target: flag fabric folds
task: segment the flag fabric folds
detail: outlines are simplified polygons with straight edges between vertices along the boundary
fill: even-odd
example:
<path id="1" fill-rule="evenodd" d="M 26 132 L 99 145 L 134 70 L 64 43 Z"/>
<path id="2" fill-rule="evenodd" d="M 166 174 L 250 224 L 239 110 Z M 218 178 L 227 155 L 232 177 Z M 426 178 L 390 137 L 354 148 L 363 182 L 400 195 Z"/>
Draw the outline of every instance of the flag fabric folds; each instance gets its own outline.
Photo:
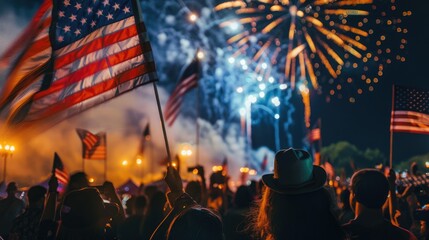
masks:
<path id="1" fill-rule="evenodd" d="M 179 114 L 181 105 L 182 104 L 184 95 L 188 92 L 194 88 L 198 86 L 200 63 L 198 58 L 196 54 L 193 60 L 182 73 L 178 84 L 170 96 L 165 106 L 164 113 L 164 117 L 168 125 L 172 126 Z"/>
<path id="2" fill-rule="evenodd" d="M 59 184 L 63 186 L 63 188 L 68 184 L 69 180 L 69 176 L 59 155 L 55 152 L 54 154 L 54 158 L 52 172 L 58 180 Z"/>
<path id="3" fill-rule="evenodd" d="M 391 120 L 390 131 L 395 132 L 403 132 L 425 134 L 429 134 L 429 90 L 418 89 L 400 86 L 394 86 L 394 96 L 391 116 Z"/>
<path id="4" fill-rule="evenodd" d="M 79 136 L 82 142 L 82 158 L 85 160 L 106 160 L 106 133 L 102 132 L 95 134 L 92 133 L 87 130 L 81 129 L 76 129 L 77 133 Z"/>
<path id="5" fill-rule="evenodd" d="M 0 63 L 8 63 L 12 66 L 7 75 L 7 80 L 0 99 L 0 115 L 12 126 L 49 119 L 55 116 L 57 122 L 147 83 L 157 80 L 155 68 L 150 45 L 144 25 L 140 20 L 137 0 L 95 1 L 65 0 L 60 1 L 45 0 L 28 28 L 19 39 L 26 40 L 14 45 L 0 58 Z"/>

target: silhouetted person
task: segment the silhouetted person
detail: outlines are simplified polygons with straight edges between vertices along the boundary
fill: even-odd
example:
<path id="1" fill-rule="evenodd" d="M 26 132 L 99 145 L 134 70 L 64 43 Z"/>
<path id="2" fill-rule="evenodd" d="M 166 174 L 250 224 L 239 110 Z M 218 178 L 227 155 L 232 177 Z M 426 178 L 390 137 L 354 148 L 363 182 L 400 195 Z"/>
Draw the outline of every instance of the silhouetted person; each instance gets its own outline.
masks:
<path id="1" fill-rule="evenodd" d="M 187 185 L 185 189 L 185 192 L 189 194 L 198 204 L 203 205 L 202 202 L 203 196 L 201 183 L 198 181 L 190 181 Z"/>
<path id="2" fill-rule="evenodd" d="M 70 192 L 65 196 L 61 210 L 61 223 L 58 234 L 57 239 L 62 240 L 105 239 L 105 230 L 106 224 L 114 214 L 111 207 L 105 207 L 105 205 L 98 190 L 94 188 L 82 188 L 84 189 L 75 190 Z"/>
<path id="3" fill-rule="evenodd" d="M 309 153 L 303 150 L 290 149 L 282 150 L 276 153 L 274 163 L 274 173 L 263 175 L 262 179 L 266 187 L 260 203 L 259 209 L 254 218 L 254 228 L 257 234 L 257 239 L 281 240 L 295 239 L 299 240 L 336 239 L 343 239 L 345 236 L 330 209 L 331 201 L 329 192 L 323 188 L 326 181 L 326 173 L 320 166 L 313 166 L 313 161 Z"/>
<path id="4" fill-rule="evenodd" d="M 168 165 L 165 180 L 171 191 L 167 195 L 168 202 L 171 208 L 171 210 L 163 220 L 151 237 L 151 240 L 224 240 L 223 233 L 222 222 L 219 216 L 217 215 L 209 209 L 202 207 L 193 200 L 188 194 L 184 192 L 181 178 L 177 170 Z"/>
<path id="5" fill-rule="evenodd" d="M 71 175 L 70 174 L 70 179 L 68 184 L 67 187 L 66 193 L 67 193 L 71 191 L 80 189 L 84 188 L 89 187 L 89 181 L 87 176 L 86 173 L 82 172 L 77 172 Z"/>
<path id="6" fill-rule="evenodd" d="M 25 206 L 24 202 L 15 196 L 18 190 L 15 182 L 10 182 L 7 186 L 6 191 L 8 196 L 4 199 L 0 200 L 0 236 L 4 238 L 4 239 L 8 239 L 8 235 L 13 223 L 14 219 L 18 216 L 23 213 Z"/>
<path id="7" fill-rule="evenodd" d="M 29 204 L 24 213 L 19 216 L 14 220 L 13 225 L 10 232 L 9 240 L 23 240 L 38 239 L 39 227 L 44 207 L 45 197 L 47 191 L 44 187 L 40 186 L 33 186 L 28 190 L 27 194 L 28 202 Z"/>
<path id="8" fill-rule="evenodd" d="M 251 205 L 253 201 L 253 195 L 251 191 L 250 187 L 244 186 L 239 186 L 234 196 L 233 203 L 234 203 L 232 208 L 228 209 L 223 218 L 224 224 L 225 239 L 229 240 L 233 240 L 238 239 L 242 240 L 251 239 L 250 233 L 246 229 L 247 224 L 246 219 L 249 214 Z"/>
<path id="9" fill-rule="evenodd" d="M 146 209 L 147 201 L 145 196 L 141 195 L 142 196 L 133 197 L 132 206 L 129 208 L 133 210 L 130 212 L 129 217 L 125 219 L 125 220 L 120 226 L 118 230 L 118 237 L 122 240 L 141 239 L 142 235 L 141 227 L 143 223 L 145 210 Z"/>
<path id="10" fill-rule="evenodd" d="M 365 169 L 355 172 L 351 178 L 350 195 L 350 203 L 355 213 L 355 219 L 342 226 L 352 239 L 373 240 L 379 239 L 400 240 L 413 240 L 417 238 L 414 235 L 408 231 L 399 227 L 394 226 L 390 221 L 385 219 L 382 213 L 382 206 L 385 203 L 389 193 L 389 183 L 386 177 L 380 171 L 373 169 Z"/>
<path id="11" fill-rule="evenodd" d="M 350 192 L 348 189 L 344 189 L 341 193 L 340 196 L 340 200 L 342 204 L 342 206 L 339 217 L 339 221 L 342 225 L 343 224 L 347 223 L 355 217 L 354 212 L 351 207 L 350 204 L 349 200 Z"/>
<path id="12" fill-rule="evenodd" d="M 166 203 L 166 199 L 165 194 L 160 191 L 156 191 L 158 192 L 153 193 L 152 197 L 149 202 L 148 209 L 143 225 L 142 230 L 143 239 L 145 240 L 150 239 L 151 236 L 164 217 L 164 211 L 163 211 L 165 203 Z"/>

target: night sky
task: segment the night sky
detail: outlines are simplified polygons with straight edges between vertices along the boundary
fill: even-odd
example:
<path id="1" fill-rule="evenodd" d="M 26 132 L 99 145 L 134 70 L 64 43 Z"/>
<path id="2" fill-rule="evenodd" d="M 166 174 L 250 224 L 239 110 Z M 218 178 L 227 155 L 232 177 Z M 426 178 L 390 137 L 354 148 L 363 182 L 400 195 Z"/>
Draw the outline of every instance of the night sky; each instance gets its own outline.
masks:
<path id="1" fill-rule="evenodd" d="M 383 78 L 376 90 L 372 93 L 367 94 L 354 104 L 336 101 L 318 106 L 322 120 L 323 136 L 323 144 L 326 145 L 342 140 L 346 140 L 356 145 L 361 149 L 370 148 L 378 148 L 384 152 L 387 158 L 389 155 L 389 130 L 392 95 L 392 84 L 421 88 L 429 90 L 428 65 L 429 48 L 427 45 L 429 42 L 429 21 L 426 10 L 429 3 L 425 1 L 405 1 L 413 13 L 409 20 L 408 49 L 407 60 L 405 63 L 395 62 L 386 67 Z M 399 162 L 405 160 L 413 156 L 429 153 L 429 135 L 401 133 L 394 133 L 393 154 L 393 162 Z"/>

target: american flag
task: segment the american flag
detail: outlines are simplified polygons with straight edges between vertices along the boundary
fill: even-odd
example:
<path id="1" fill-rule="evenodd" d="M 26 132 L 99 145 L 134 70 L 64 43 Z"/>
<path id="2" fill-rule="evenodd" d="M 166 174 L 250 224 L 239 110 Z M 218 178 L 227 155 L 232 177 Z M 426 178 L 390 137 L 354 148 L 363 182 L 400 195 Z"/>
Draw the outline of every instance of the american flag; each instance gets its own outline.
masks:
<path id="1" fill-rule="evenodd" d="M 196 54 L 193 60 L 189 66 L 185 70 L 181 76 L 179 83 L 174 90 L 170 96 L 167 102 L 164 110 L 164 114 L 166 121 L 169 126 L 172 126 L 179 114 L 181 105 L 182 104 L 184 95 L 189 91 L 194 88 L 198 86 L 198 82 L 200 65 L 199 60 Z"/>
<path id="2" fill-rule="evenodd" d="M 320 152 L 322 147 L 321 140 L 321 118 L 320 120 L 319 118 L 310 131 L 308 135 L 309 142 L 310 142 L 313 155 L 314 163 L 316 165 L 320 165 L 321 163 L 321 156 Z"/>
<path id="3" fill-rule="evenodd" d="M 391 123 L 390 130 L 393 132 L 404 132 L 425 134 L 429 134 L 429 91 L 420 89 L 411 88 L 399 86 L 394 86 L 394 104 L 391 116 Z"/>
<path id="4" fill-rule="evenodd" d="M 106 133 L 104 132 L 94 134 L 87 130 L 81 129 L 76 129 L 77 133 L 79 136 L 82 142 L 82 155 L 83 159 L 90 160 L 106 160 Z"/>
<path id="5" fill-rule="evenodd" d="M 7 80 L 0 99 L 0 114 L 7 119 L 10 125 L 23 124 L 47 119 L 53 116 L 59 116 L 58 120 L 64 119 L 133 89 L 141 85 L 157 80 L 151 49 L 144 25 L 140 20 L 137 0 L 68 0 L 58 1 L 46 0 L 32 21 L 28 30 L 19 38 L 27 41 L 12 46 L 0 60 L 1 63 L 11 63 L 12 67 L 7 76 Z"/>
<path id="6" fill-rule="evenodd" d="M 59 155 L 55 152 L 54 154 L 54 158 L 53 167 L 52 171 L 55 176 L 58 180 L 59 184 L 62 185 L 63 188 L 68 184 L 69 180 L 69 176 Z"/>
<path id="7" fill-rule="evenodd" d="M 320 128 L 315 128 L 310 131 L 310 135 L 309 138 L 311 142 L 317 141 L 320 140 L 321 136 L 321 133 Z"/>

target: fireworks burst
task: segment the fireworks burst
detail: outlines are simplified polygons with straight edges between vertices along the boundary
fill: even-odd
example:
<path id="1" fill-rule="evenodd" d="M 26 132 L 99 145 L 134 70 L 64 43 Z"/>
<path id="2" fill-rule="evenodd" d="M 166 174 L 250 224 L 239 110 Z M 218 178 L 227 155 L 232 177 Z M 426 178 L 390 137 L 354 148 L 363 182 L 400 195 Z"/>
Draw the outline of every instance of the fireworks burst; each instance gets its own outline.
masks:
<path id="1" fill-rule="evenodd" d="M 340 99 L 344 95 L 341 92 L 343 83 L 355 85 L 354 79 L 358 77 L 353 69 L 359 68 L 360 77 L 370 92 L 374 89 L 373 85 L 378 83 L 378 77 L 383 75 L 384 65 L 396 60 L 405 61 L 404 57 L 400 55 L 399 51 L 405 49 L 406 41 L 402 35 L 407 33 L 406 28 L 401 28 L 402 18 L 412 14 L 408 11 L 399 11 L 394 0 L 375 2 L 378 0 L 237 0 L 220 3 L 215 7 L 215 11 L 225 11 L 232 8 L 236 13 L 233 17 L 226 15 L 220 26 L 224 28 L 241 29 L 236 34 L 232 34 L 227 43 L 238 45 L 237 55 L 249 52 L 253 54 L 253 60 L 260 64 L 268 64 L 262 60 L 262 56 L 268 56 L 271 65 L 280 65 L 284 75 L 279 81 L 289 81 L 293 89 L 298 81 L 314 89 L 319 89 L 319 83 L 323 76 L 330 76 L 325 78 L 330 85 L 329 96 L 337 95 Z M 402 36 L 394 36 L 395 40 L 400 40 L 398 51 L 386 46 L 387 36 L 378 33 L 392 30 Z M 364 88 L 359 86 L 351 96 L 362 93 Z M 258 67 L 255 71 L 260 72 L 262 68 Z M 354 98 L 350 97 L 349 101 L 354 102 Z M 383 27 L 383 31 L 378 31 L 379 27 Z M 377 76 L 371 80 L 371 75 Z M 392 53 L 398 54 L 392 57 Z"/>

